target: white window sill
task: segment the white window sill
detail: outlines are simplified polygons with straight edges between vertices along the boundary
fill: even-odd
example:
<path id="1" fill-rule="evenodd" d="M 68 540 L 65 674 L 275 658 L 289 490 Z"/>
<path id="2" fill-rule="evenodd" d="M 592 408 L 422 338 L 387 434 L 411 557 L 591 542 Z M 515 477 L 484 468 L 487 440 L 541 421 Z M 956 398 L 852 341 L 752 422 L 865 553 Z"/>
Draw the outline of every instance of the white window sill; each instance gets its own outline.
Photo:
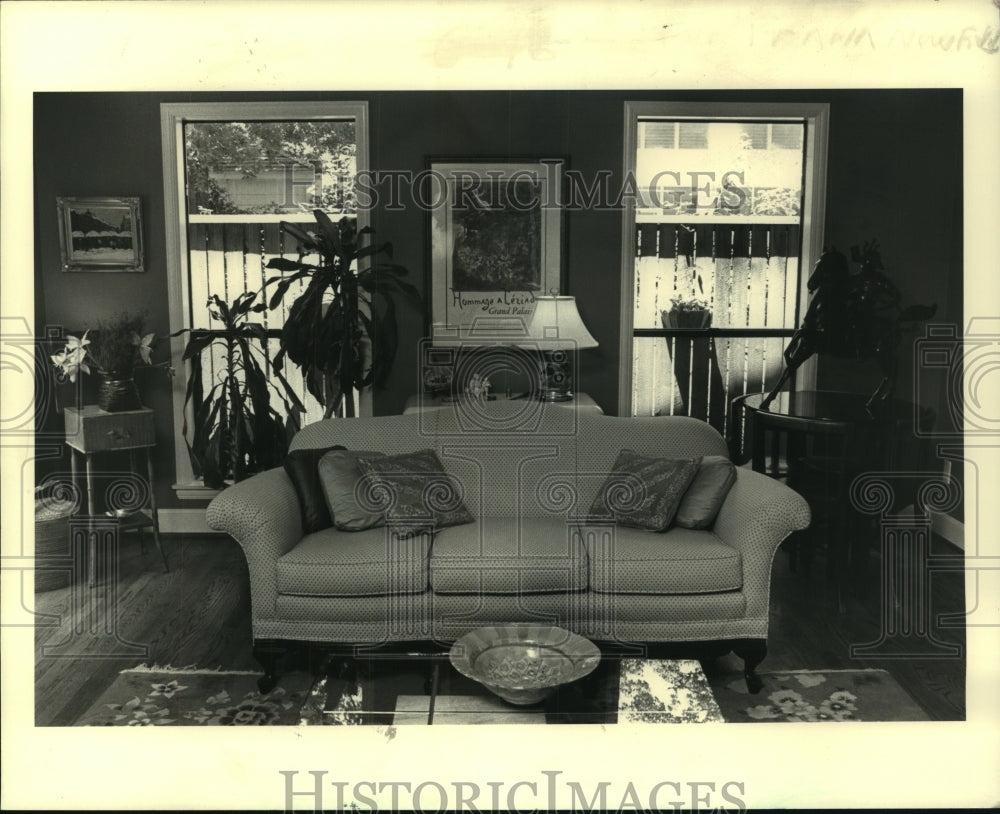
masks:
<path id="1" fill-rule="evenodd" d="M 197 500 L 202 501 L 211 500 L 223 490 L 214 488 L 207 487 L 200 481 L 192 481 L 183 483 L 176 483 L 171 486 L 179 500 Z"/>

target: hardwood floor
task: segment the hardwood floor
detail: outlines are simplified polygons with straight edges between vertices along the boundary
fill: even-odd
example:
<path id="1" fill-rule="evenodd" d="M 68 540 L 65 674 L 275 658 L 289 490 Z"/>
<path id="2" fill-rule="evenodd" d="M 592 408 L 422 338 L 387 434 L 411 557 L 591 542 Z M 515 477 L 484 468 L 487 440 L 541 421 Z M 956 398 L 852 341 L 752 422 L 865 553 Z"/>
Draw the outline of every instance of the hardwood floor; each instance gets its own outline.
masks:
<path id="1" fill-rule="evenodd" d="M 111 635 L 86 635 L 73 631 L 104 630 L 104 618 L 93 610 L 110 597 L 107 586 L 81 592 L 86 600 L 81 611 L 71 615 L 72 589 L 66 588 L 36 594 L 36 612 L 58 616 L 59 625 L 36 627 L 35 718 L 37 726 L 70 726 L 97 698 L 121 670 L 141 664 L 242 670 L 258 668 L 252 658 L 248 576 L 246 563 L 236 542 L 220 536 L 168 536 L 163 539 L 172 572 L 162 573 L 151 545 L 143 556 L 136 541 L 122 541 L 117 603 L 117 640 Z M 965 658 L 919 658 L 909 657 L 851 658 L 850 646 L 878 639 L 880 614 L 879 563 L 874 555 L 865 584 L 868 596 L 849 599 L 846 615 L 839 613 L 836 598 L 828 588 L 821 557 L 816 560 L 809 575 L 791 572 L 788 558 L 780 551 L 773 570 L 771 626 L 768 655 L 760 670 L 871 668 L 886 668 L 933 720 L 963 720 L 965 716 Z M 931 574 L 931 634 L 939 640 L 964 646 L 964 628 L 940 628 L 935 621 L 940 614 L 964 611 L 964 576 L 959 570 Z M 740 670 L 741 662 L 730 653 L 707 667 L 711 670 Z M 955 554 L 949 545 L 935 539 L 932 551 Z M 61 648 L 76 655 L 59 657 L 42 648 Z M 128 651 L 123 641 L 141 646 L 144 652 Z"/>

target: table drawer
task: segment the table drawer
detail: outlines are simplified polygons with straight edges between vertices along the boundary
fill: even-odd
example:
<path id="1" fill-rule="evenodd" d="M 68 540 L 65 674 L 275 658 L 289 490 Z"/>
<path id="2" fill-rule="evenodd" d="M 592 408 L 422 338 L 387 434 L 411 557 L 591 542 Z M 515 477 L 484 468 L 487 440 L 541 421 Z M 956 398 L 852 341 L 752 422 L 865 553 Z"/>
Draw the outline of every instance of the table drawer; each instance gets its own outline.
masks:
<path id="1" fill-rule="evenodd" d="M 69 445 L 83 452 L 95 452 L 146 447 L 155 445 L 154 414 L 151 409 L 109 413 L 92 406 L 87 406 L 81 409 L 65 408 L 66 441 Z"/>

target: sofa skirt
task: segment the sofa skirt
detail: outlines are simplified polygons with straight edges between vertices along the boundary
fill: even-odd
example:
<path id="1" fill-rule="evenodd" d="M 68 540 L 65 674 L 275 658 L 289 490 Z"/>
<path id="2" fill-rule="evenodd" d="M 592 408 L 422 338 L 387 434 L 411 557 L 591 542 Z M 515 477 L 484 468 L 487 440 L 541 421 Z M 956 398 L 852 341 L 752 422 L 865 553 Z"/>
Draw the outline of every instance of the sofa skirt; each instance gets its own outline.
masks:
<path id="1" fill-rule="evenodd" d="M 558 625 L 600 641 L 689 641 L 766 636 L 767 619 L 745 619 L 746 599 L 742 592 L 666 596 L 618 594 L 614 595 L 589 592 L 515 595 L 437 595 L 429 591 L 422 594 L 356 597 L 309 597 L 278 595 L 277 618 L 254 620 L 254 637 L 337 643 L 370 643 L 427 640 L 451 641 L 480 626 L 508 622 L 538 622 Z"/>

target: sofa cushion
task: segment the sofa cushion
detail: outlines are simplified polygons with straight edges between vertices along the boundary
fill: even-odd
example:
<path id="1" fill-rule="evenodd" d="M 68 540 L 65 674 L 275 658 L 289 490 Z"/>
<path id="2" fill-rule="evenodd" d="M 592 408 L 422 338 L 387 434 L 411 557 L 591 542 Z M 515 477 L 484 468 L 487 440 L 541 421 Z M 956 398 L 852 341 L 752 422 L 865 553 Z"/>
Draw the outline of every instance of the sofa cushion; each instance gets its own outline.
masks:
<path id="1" fill-rule="evenodd" d="M 334 449 L 323 456 L 318 463 L 318 471 L 326 504 L 332 519 L 332 524 L 336 529 L 344 531 L 359 531 L 383 525 L 384 520 L 382 513 L 359 502 L 357 490 L 364 476 L 358 462 L 359 457 L 374 458 L 384 453 Z"/>
<path id="2" fill-rule="evenodd" d="M 675 522 L 678 526 L 694 529 L 705 529 L 712 525 L 736 479 L 736 470 L 734 464 L 725 456 L 704 456 L 701 460 L 696 476 L 684 494 L 675 517 Z"/>
<path id="3" fill-rule="evenodd" d="M 304 532 L 308 534 L 333 525 L 326 502 L 323 489 L 318 472 L 318 463 L 330 450 L 343 450 L 344 446 L 336 445 L 314 449 L 300 449 L 288 453 L 283 464 L 297 494 L 302 514 Z"/>
<path id="4" fill-rule="evenodd" d="M 349 533 L 330 528 L 308 535 L 296 546 L 277 560 L 277 585 L 279 594 L 306 596 L 364 596 L 424 592 L 429 584 L 427 564 L 431 536 L 423 534 L 400 538 L 383 527 L 369 530 Z"/>
<path id="5" fill-rule="evenodd" d="M 711 593 L 740 590 L 743 583 L 742 559 L 739 551 L 725 543 L 711 532 L 674 527 L 662 535 L 618 526 L 591 527 L 581 524 L 587 547 L 590 590 L 605 593 L 673 594 Z"/>
<path id="6" fill-rule="evenodd" d="M 591 516 L 614 516 L 616 524 L 657 532 L 665 530 L 672 521 L 683 496 L 698 470 L 698 459 L 677 459 L 649 457 L 629 449 L 623 449 L 616 458 L 610 474 L 601 488 L 590 510 Z"/>
<path id="7" fill-rule="evenodd" d="M 430 581 L 435 593 L 524 594 L 584 590 L 587 586 L 587 555 L 575 527 L 562 518 L 527 518 L 520 520 L 513 518 L 483 518 L 478 523 L 442 529 L 435 536 L 430 557 Z"/>
<path id="8" fill-rule="evenodd" d="M 473 519 L 463 502 L 463 488 L 460 481 L 445 471 L 434 449 L 426 449 L 415 452 L 381 457 L 358 457 L 359 468 L 377 485 L 372 491 L 373 498 L 387 497 L 386 521 L 411 526 L 426 526 L 436 528 L 472 523 Z M 385 490 L 384 494 L 378 493 L 378 486 Z"/>

